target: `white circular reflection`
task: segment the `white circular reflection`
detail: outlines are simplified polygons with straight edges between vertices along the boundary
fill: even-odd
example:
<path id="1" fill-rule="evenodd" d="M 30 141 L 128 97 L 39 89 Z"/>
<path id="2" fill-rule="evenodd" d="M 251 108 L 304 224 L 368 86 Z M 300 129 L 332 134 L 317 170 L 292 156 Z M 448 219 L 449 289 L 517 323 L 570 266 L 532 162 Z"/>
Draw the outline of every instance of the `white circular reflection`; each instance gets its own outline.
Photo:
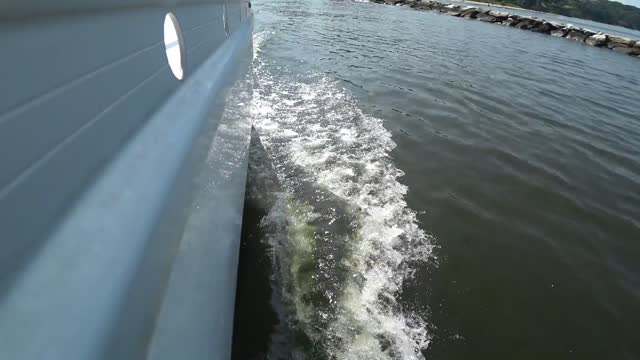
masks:
<path id="1" fill-rule="evenodd" d="M 184 63 L 185 59 L 184 52 L 184 42 L 178 21 L 174 14 L 168 12 L 165 17 L 164 26 L 164 40 L 167 59 L 173 74 L 178 80 L 182 80 L 184 75 Z"/>
<path id="2" fill-rule="evenodd" d="M 226 1 L 223 4 L 223 12 L 222 10 L 223 23 L 225 34 L 228 38 L 229 33 L 229 29 L 228 20 Z"/>

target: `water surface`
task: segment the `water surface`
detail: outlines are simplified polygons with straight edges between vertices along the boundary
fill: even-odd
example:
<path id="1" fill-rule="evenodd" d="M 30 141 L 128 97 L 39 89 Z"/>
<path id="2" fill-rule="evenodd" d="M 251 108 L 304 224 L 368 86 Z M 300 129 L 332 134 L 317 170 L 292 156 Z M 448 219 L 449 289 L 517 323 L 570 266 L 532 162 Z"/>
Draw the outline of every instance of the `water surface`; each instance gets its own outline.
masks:
<path id="1" fill-rule="evenodd" d="M 256 14 L 253 120 L 255 126 L 244 233 L 236 343 L 235 358 L 361 359 L 640 359 L 640 61 L 628 56 L 537 33 L 405 8 L 338 0 L 260 0 L 252 3 Z"/>

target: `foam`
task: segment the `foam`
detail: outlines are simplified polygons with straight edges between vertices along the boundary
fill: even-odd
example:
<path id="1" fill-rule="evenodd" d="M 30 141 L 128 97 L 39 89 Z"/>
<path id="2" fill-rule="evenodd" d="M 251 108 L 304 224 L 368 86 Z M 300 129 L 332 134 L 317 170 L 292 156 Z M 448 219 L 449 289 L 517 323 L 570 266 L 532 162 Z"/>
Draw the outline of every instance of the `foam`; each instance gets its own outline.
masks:
<path id="1" fill-rule="evenodd" d="M 404 199 L 408 189 L 397 180 L 404 174 L 393 163 L 389 153 L 396 146 L 382 120 L 365 114 L 359 109 L 355 99 L 333 79 L 315 74 L 288 74 L 280 68 L 276 76 L 259 55 L 254 61 L 255 83 L 252 106 L 252 120 L 283 189 L 279 190 L 280 199 L 263 222 L 263 226 L 281 229 L 269 239 L 274 249 L 282 289 L 291 304 L 293 323 L 304 331 L 309 338 L 322 345 L 324 354 L 337 359 L 424 359 L 420 351 L 429 345 L 430 335 L 426 329 L 427 321 L 416 313 L 402 310 L 396 299 L 404 281 L 411 276 L 413 269 L 407 264 L 432 259 L 432 238 L 418 226 L 415 212 L 408 207 Z M 346 269 L 348 274 L 339 285 L 328 287 L 325 293 L 327 305 L 317 309 L 302 299 L 317 285 L 309 280 L 334 275 L 337 267 Z M 349 232 L 336 234 L 332 225 L 341 216 L 354 217 Z M 295 272 L 307 261 L 315 261 L 318 273 L 307 279 Z M 320 252 L 319 246 L 331 242 L 344 248 L 340 254 Z M 266 34 L 258 32 L 254 37 L 255 48 L 263 46 Z M 305 358 L 304 354 L 297 352 L 295 357 Z"/>

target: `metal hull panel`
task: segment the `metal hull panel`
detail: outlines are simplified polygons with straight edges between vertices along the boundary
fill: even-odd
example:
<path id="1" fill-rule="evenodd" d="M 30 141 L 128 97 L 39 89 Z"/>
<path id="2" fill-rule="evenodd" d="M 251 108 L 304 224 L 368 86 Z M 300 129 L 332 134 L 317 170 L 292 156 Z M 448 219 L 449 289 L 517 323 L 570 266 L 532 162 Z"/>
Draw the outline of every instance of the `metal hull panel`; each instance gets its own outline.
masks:
<path id="1" fill-rule="evenodd" d="M 32 21 L 18 21 L 0 26 L 0 38 L 4 58 L 0 73 L 4 78 L 0 111 L 0 359 L 52 359 L 229 358 L 236 271 L 250 129 L 248 113 L 251 81 L 245 75 L 251 59 L 252 19 L 243 2 L 228 2 L 226 6 L 230 32 L 228 39 L 224 31 L 222 3 L 216 2 L 169 7 L 150 7 L 37 18 Z M 183 27 L 187 58 L 184 81 L 175 80 L 165 58 L 161 26 L 168 10 L 174 13 Z"/>

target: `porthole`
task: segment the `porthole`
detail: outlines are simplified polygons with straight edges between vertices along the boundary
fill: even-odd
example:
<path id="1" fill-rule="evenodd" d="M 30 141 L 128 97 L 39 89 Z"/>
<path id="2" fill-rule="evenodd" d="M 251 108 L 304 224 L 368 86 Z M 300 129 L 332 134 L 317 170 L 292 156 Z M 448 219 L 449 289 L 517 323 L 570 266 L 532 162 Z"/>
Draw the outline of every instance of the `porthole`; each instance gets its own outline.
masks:
<path id="1" fill-rule="evenodd" d="M 167 59 L 170 67 L 173 74 L 178 80 L 182 80 L 184 76 L 186 61 L 184 40 L 182 34 L 182 32 L 177 19 L 173 13 L 167 13 L 164 22 L 164 41 Z"/>

